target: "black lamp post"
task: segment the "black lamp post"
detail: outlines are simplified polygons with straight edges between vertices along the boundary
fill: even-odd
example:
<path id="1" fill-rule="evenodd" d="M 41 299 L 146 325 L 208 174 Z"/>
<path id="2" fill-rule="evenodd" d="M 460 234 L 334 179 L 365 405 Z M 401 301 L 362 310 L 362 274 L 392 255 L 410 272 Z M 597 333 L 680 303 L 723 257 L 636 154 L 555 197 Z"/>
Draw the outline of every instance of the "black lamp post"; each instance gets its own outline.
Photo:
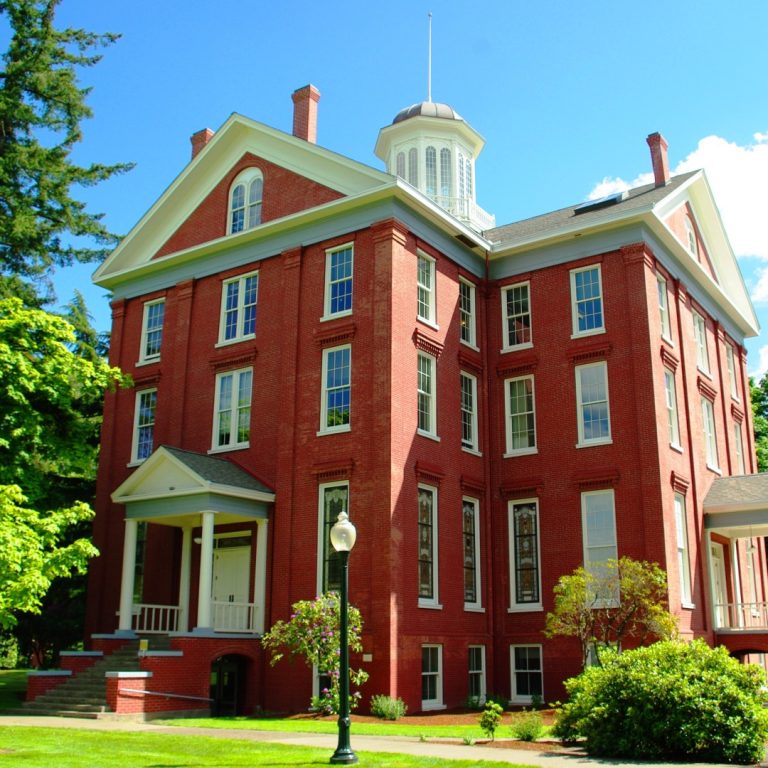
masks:
<path id="1" fill-rule="evenodd" d="M 332 527 L 330 533 L 331 544 L 340 555 L 341 565 L 340 614 L 340 657 L 338 745 L 330 760 L 331 764 L 357 764 L 358 760 L 350 745 L 349 668 L 348 623 L 348 563 L 349 553 L 355 544 L 356 530 L 353 524 L 349 522 L 347 514 L 342 511 L 338 516 L 337 521 Z"/>

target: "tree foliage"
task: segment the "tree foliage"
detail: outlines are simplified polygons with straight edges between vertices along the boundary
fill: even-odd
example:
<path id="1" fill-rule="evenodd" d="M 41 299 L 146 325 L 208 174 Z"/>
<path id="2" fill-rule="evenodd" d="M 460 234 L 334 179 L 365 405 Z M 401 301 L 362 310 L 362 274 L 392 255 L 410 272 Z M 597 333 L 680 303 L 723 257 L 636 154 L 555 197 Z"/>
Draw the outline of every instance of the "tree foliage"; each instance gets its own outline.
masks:
<path id="1" fill-rule="evenodd" d="M 602 667 L 591 667 L 565 683 L 569 699 L 558 711 L 554 735 L 567 740 L 582 738 L 587 752 L 599 757 L 651 761 L 688 761 L 751 764 L 763 762 L 768 731 L 764 672 L 755 665 L 745 665 L 728 655 L 726 647 L 711 648 L 701 639 L 688 644 L 676 641 L 661 642 L 619 654 L 607 653 Z"/>
<path id="2" fill-rule="evenodd" d="M 759 472 L 768 472 L 768 374 L 764 374 L 758 384 L 750 377 L 750 388 L 757 463 Z"/>
<path id="3" fill-rule="evenodd" d="M 55 29 L 54 14 L 59 0 L 0 0 L 0 17 L 6 16 L 12 33 L 0 76 L 0 274 L 16 279 L 23 277 L 46 281 L 46 272 L 52 267 L 99 260 L 117 241 L 101 221 L 102 216 L 87 212 L 85 204 L 72 196 L 72 188 L 92 186 L 130 168 L 128 164 L 80 166 L 72 161 L 71 152 L 82 136 L 80 123 L 92 114 L 86 100 L 90 89 L 78 85 L 78 69 L 95 65 L 102 58 L 93 52 L 95 48 L 113 43 L 118 37 L 113 34 L 96 34 L 80 29 Z"/>
<path id="4" fill-rule="evenodd" d="M 270 655 L 270 663 L 273 667 L 288 653 L 289 657 L 303 656 L 307 665 L 330 678 L 330 688 L 322 691 L 318 701 L 313 701 L 313 706 L 329 713 L 339 712 L 340 644 L 340 598 L 337 592 L 327 592 L 312 600 L 299 601 L 293 604 L 290 621 L 277 621 L 269 631 L 262 636 L 262 643 Z M 356 606 L 348 605 L 348 640 L 350 649 L 357 652 L 362 651 L 361 633 L 362 629 L 362 618 Z M 367 680 L 368 674 L 362 669 L 350 670 L 350 678 L 353 685 L 360 686 Z M 350 707 L 356 706 L 361 695 L 358 690 L 350 696 Z"/>
<path id="5" fill-rule="evenodd" d="M 555 609 L 546 615 L 545 636 L 572 636 L 579 639 L 582 649 L 582 663 L 586 664 L 590 651 L 594 652 L 595 660 L 599 665 L 602 651 L 619 646 L 628 638 L 641 645 L 649 639 L 669 639 L 676 635 L 676 619 L 667 609 L 667 581 L 665 572 L 655 564 L 624 557 L 607 561 L 592 571 L 579 566 L 572 574 L 561 576 L 555 588 Z"/>

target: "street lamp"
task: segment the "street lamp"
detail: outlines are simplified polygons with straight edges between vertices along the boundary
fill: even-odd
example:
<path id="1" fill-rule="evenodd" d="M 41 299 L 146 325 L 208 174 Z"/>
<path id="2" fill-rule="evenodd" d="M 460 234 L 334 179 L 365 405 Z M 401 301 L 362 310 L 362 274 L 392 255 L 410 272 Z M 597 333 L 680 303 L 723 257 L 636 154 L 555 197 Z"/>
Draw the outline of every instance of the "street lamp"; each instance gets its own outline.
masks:
<path id="1" fill-rule="evenodd" d="M 330 531 L 330 541 L 335 550 L 339 554 L 341 562 L 340 617 L 340 657 L 338 745 L 330 760 L 330 764 L 357 764 L 358 760 L 350 745 L 349 673 L 348 618 L 348 556 L 356 541 L 356 528 L 349 521 L 347 514 L 342 511 Z"/>

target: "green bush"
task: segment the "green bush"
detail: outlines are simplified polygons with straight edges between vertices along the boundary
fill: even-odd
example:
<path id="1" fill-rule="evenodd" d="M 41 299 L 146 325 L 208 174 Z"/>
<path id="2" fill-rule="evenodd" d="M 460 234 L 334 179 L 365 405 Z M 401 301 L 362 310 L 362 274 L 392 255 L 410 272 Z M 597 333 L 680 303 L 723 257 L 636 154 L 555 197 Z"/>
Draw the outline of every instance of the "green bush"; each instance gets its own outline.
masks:
<path id="1" fill-rule="evenodd" d="M 19 661 L 19 655 L 18 642 L 15 636 L 9 632 L 0 633 L 0 669 L 16 669 Z"/>
<path id="2" fill-rule="evenodd" d="M 537 711 L 524 711 L 520 713 L 513 714 L 512 719 L 511 731 L 514 738 L 523 741 L 531 742 L 535 741 L 541 737 L 544 731 L 544 727 L 541 714 Z"/>
<path id="3" fill-rule="evenodd" d="M 646 760 L 679 760 L 751 764 L 763 761 L 768 733 L 768 715 L 765 710 L 764 673 L 755 665 L 742 665 L 722 647 L 712 649 L 701 640 L 689 643 L 666 641 L 634 650 L 604 655 L 602 667 L 591 667 L 565 684 L 570 700 L 559 708 L 554 732 L 557 737 L 568 740 L 583 737 L 588 754 L 604 757 Z"/>
<path id="4" fill-rule="evenodd" d="M 396 720 L 405 715 L 407 711 L 407 706 L 401 698 L 395 698 L 385 695 L 374 695 L 371 699 L 370 708 L 372 715 L 387 720 Z"/>

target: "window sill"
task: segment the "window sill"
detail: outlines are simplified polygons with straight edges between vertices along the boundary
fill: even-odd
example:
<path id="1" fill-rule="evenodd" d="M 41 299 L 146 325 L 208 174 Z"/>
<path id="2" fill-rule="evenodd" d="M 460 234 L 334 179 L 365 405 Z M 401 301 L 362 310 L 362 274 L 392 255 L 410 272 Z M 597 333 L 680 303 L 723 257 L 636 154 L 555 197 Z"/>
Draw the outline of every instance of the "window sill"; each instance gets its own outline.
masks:
<path id="1" fill-rule="evenodd" d="M 598 335 L 606 333 L 606 329 L 604 327 L 597 329 L 593 329 L 586 331 L 574 331 L 571 335 L 570 339 L 576 339 Z"/>
<path id="2" fill-rule="evenodd" d="M 140 359 L 135 363 L 135 367 L 141 367 L 145 366 L 159 363 L 161 359 L 159 355 L 158 356 L 146 359 Z"/>
<path id="3" fill-rule="evenodd" d="M 324 430 L 318 430 L 316 434 L 318 437 L 322 436 L 347 433 L 351 431 L 351 425 L 345 425 L 335 428 L 331 428 Z"/>
<path id="4" fill-rule="evenodd" d="M 418 429 L 416 431 L 418 435 L 419 435 L 432 440 L 436 442 L 440 442 L 441 440 L 439 436 L 433 433 L 426 432 L 422 430 Z"/>
<path id="5" fill-rule="evenodd" d="M 603 439 L 586 442 L 579 442 L 574 446 L 578 449 L 604 445 L 612 445 L 613 443 L 612 438 L 606 438 L 608 439 Z"/>
<path id="6" fill-rule="evenodd" d="M 476 352 L 480 351 L 479 347 L 476 344 L 460 339 L 460 343 L 463 345 Z"/>
<path id="7" fill-rule="evenodd" d="M 482 605 L 470 604 L 464 603 L 464 611 L 466 612 L 481 613 L 485 613 L 485 609 Z"/>
<path id="8" fill-rule="evenodd" d="M 683 447 L 679 444 L 674 443 L 670 443 L 670 448 L 675 451 L 681 454 L 685 451 L 684 450 Z"/>
<path id="9" fill-rule="evenodd" d="M 417 321 L 427 326 L 436 331 L 439 331 L 439 327 L 438 324 L 431 320 L 418 316 L 417 317 Z"/>
<path id="10" fill-rule="evenodd" d="M 319 318 L 319 322 L 326 322 L 331 321 L 336 319 L 350 316 L 354 313 L 352 309 L 332 314 L 326 314 Z"/>
<path id="11" fill-rule="evenodd" d="M 696 606 L 694 603 L 686 602 L 681 602 L 681 608 L 684 609 L 688 610 L 692 610 L 696 608 Z"/>
<path id="12" fill-rule="evenodd" d="M 522 344 L 510 346 L 505 346 L 501 348 L 500 353 L 505 354 L 522 350 L 533 348 L 533 342 L 528 342 Z"/>
<path id="13" fill-rule="evenodd" d="M 434 601 L 427 601 L 420 598 L 418 602 L 418 607 L 427 609 L 436 610 L 442 610 L 443 608 L 442 604 Z"/>
<path id="14" fill-rule="evenodd" d="M 446 710 L 446 705 L 441 703 L 436 703 L 426 702 L 422 701 L 422 711 Z"/>
<path id="15" fill-rule="evenodd" d="M 672 348 L 676 347 L 673 340 L 670 336 L 662 334 L 661 336 L 661 340 L 666 343 L 666 344 Z"/>
<path id="16" fill-rule="evenodd" d="M 711 371 L 701 368 L 698 364 L 697 366 L 697 371 L 711 381 L 712 381 L 712 375 Z"/>
<path id="17" fill-rule="evenodd" d="M 242 342 L 254 340 L 256 337 L 256 333 L 244 336 L 226 340 L 220 340 L 214 345 L 216 349 L 217 348 L 225 347 Z"/>
<path id="18" fill-rule="evenodd" d="M 722 476 L 722 469 L 716 466 L 711 465 L 707 462 L 707 469 L 718 475 Z"/>
<path id="19" fill-rule="evenodd" d="M 511 606 L 506 609 L 508 614 L 520 613 L 539 612 L 543 611 L 543 606 L 540 602 L 535 604 L 530 604 Z"/>
<path id="20" fill-rule="evenodd" d="M 537 446 L 532 448 L 524 449 L 504 453 L 502 458 L 513 458 L 519 456 L 533 455 L 538 454 L 538 450 Z"/>
<path id="21" fill-rule="evenodd" d="M 472 455 L 480 457 L 483 455 L 482 452 L 475 448 L 470 447 L 462 445 L 461 450 Z"/>
<path id="22" fill-rule="evenodd" d="M 229 446 L 220 446 L 212 448 L 208 450 L 208 454 L 215 454 L 248 449 L 250 446 L 248 442 L 244 444 L 237 444 Z"/>
<path id="23" fill-rule="evenodd" d="M 129 468 L 140 466 L 142 464 L 147 460 L 145 459 L 136 459 L 138 460 L 133 460 L 129 462 L 126 466 Z"/>

